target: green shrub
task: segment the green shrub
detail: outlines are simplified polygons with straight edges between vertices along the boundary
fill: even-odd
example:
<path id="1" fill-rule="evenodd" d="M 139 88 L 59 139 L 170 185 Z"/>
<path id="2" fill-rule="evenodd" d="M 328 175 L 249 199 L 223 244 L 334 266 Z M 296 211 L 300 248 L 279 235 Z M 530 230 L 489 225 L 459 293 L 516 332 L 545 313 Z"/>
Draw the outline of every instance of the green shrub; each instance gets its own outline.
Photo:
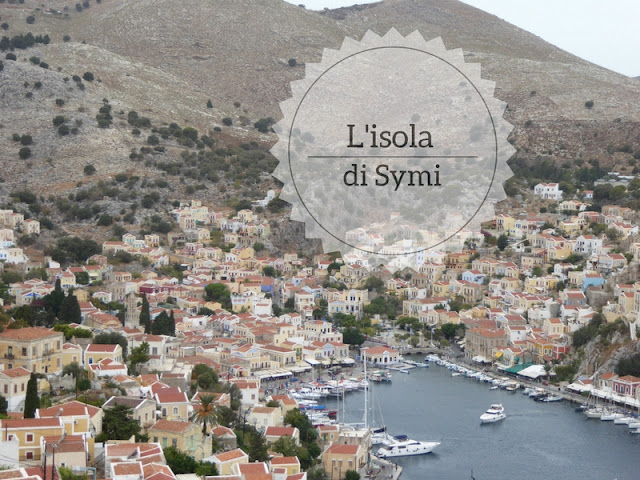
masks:
<path id="1" fill-rule="evenodd" d="M 585 107 L 589 109 L 591 109 L 594 105 L 594 101 L 592 100 L 590 100 L 585 102 Z"/>
<path id="2" fill-rule="evenodd" d="M 65 102 L 65 100 L 58 98 L 55 102 L 57 106 L 61 107 L 64 106 Z"/>
<path id="3" fill-rule="evenodd" d="M 94 76 L 93 73 L 89 72 L 85 72 L 83 75 L 83 79 L 86 81 L 90 82 L 94 80 Z"/>
<path id="4" fill-rule="evenodd" d="M 92 175 L 96 173 L 96 170 L 94 166 L 90 164 L 89 164 L 85 166 L 83 170 L 84 174 L 88 176 Z"/>
<path id="5" fill-rule="evenodd" d="M 72 38 L 68 35 L 64 35 L 63 38 L 63 42 L 65 42 L 65 43 L 70 41 L 71 39 Z"/>
<path id="6" fill-rule="evenodd" d="M 233 123 L 232 119 L 230 117 L 226 117 L 222 119 L 222 121 L 223 125 L 227 126 L 231 126 Z"/>
<path id="7" fill-rule="evenodd" d="M 53 125 L 55 126 L 59 126 L 65 123 L 65 117 L 60 115 L 57 116 L 53 118 Z"/>
<path id="8" fill-rule="evenodd" d="M 26 18 L 26 23 L 29 24 L 33 24 L 35 21 L 35 17 L 31 15 Z"/>
<path id="9" fill-rule="evenodd" d="M 22 147 L 19 151 L 19 157 L 22 159 L 26 159 L 30 157 L 31 155 L 31 151 L 29 147 Z"/>
<path id="10" fill-rule="evenodd" d="M 31 135 L 22 135 L 20 138 L 20 142 L 23 146 L 27 146 L 32 144 L 33 143 Z"/>
<path id="11" fill-rule="evenodd" d="M 10 52 L 6 54 L 5 59 L 8 60 L 16 61 L 17 58 L 15 54 Z"/>
<path id="12" fill-rule="evenodd" d="M 70 133 L 70 129 L 67 125 L 63 124 L 58 127 L 58 134 L 61 136 L 65 136 L 69 134 Z"/>

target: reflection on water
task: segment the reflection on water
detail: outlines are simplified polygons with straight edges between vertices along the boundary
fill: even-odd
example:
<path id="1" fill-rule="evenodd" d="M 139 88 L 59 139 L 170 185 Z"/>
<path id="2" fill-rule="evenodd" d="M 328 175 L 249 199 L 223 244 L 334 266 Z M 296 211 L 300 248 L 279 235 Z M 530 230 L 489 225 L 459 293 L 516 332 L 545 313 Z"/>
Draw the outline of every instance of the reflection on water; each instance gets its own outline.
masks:
<path id="1" fill-rule="evenodd" d="M 374 400 L 370 413 L 370 423 L 379 423 L 382 416 L 390 434 L 405 434 L 416 440 L 443 442 L 432 454 L 394 459 L 404 468 L 401 480 L 446 479 L 471 479 L 471 469 L 476 480 L 524 479 L 529 480 L 567 479 L 602 480 L 606 479 L 635 480 L 640 479 L 640 436 L 631 435 L 627 426 L 587 419 L 581 414 L 574 412 L 575 405 L 563 402 L 549 404 L 534 401 L 518 392 L 508 392 L 504 390 L 489 391 L 488 385 L 466 377 L 451 377 L 451 372 L 443 367 L 433 365 L 429 368 L 412 369 L 410 375 L 395 373 L 391 384 L 374 384 L 372 388 Z M 347 421 L 359 422 L 363 419 L 364 392 L 347 393 L 345 408 Z M 479 417 L 493 403 L 502 403 L 509 417 L 499 423 L 481 425 Z M 329 399 L 328 403 L 335 407 L 336 400 Z"/>

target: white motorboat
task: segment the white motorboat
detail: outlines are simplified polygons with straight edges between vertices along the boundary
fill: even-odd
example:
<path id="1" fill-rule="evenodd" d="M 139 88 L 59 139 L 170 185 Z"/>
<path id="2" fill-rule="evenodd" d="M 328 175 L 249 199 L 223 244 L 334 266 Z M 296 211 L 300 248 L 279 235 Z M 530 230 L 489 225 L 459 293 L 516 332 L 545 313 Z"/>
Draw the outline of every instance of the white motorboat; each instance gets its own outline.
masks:
<path id="1" fill-rule="evenodd" d="M 463 374 L 459 372 L 454 372 L 450 375 L 453 377 L 461 376 Z"/>
<path id="2" fill-rule="evenodd" d="M 613 421 L 624 416 L 622 413 L 616 412 L 610 412 L 605 410 L 600 417 L 601 421 Z"/>
<path id="3" fill-rule="evenodd" d="M 496 385 L 494 385 L 490 387 L 489 390 L 494 391 L 494 390 L 498 390 L 500 388 Z"/>
<path id="4" fill-rule="evenodd" d="M 640 434 L 640 428 L 636 429 L 634 429 L 630 430 L 630 433 L 633 434 Z"/>
<path id="5" fill-rule="evenodd" d="M 492 423 L 500 421 L 506 418 L 506 414 L 502 405 L 500 404 L 493 404 L 485 413 L 480 416 L 481 423 Z"/>
<path id="6" fill-rule="evenodd" d="M 378 450 L 376 455 L 381 458 L 385 458 L 407 456 L 426 454 L 431 452 L 434 448 L 440 444 L 440 442 L 423 442 L 410 440 L 400 442 L 396 442 L 384 447 L 382 447 Z"/>
<path id="7" fill-rule="evenodd" d="M 629 429 L 640 429 L 640 421 L 637 420 L 639 419 L 635 419 L 628 424 Z"/>
<path id="8" fill-rule="evenodd" d="M 615 425 L 628 425 L 632 422 L 636 422 L 634 421 L 637 420 L 630 416 L 624 416 L 613 420 Z"/>
<path id="9" fill-rule="evenodd" d="M 553 402 L 558 402 L 563 400 L 563 396 L 559 395 L 548 394 L 542 398 L 541 401 L 546 403 Z"/>

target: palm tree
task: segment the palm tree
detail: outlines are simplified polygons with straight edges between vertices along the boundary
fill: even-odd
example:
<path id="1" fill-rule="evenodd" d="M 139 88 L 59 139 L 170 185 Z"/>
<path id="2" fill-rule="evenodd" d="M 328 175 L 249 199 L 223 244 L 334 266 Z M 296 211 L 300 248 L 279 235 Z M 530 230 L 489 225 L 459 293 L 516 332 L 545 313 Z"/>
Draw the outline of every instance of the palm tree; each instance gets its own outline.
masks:
<path id="1" fill-rule="evenodd" d="M 216 419 L 214 400 L 214 396 L 211 394 L 202 394 L 198 396 L 200 402 L 194 410 L 191 420 L 203 424 L 203 435 L 206 435 L 207 431 L 207 423 L 211 424 L 215 423 Z"/>

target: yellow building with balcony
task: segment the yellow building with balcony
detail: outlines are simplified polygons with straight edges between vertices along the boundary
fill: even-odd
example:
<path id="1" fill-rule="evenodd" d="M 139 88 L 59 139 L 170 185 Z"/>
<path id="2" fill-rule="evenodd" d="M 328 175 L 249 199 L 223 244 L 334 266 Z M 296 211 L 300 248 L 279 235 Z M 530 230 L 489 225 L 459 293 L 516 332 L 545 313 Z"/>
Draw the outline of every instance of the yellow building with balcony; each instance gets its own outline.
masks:
<path id="1" fill-rule="evenodd" d="M 0 358 L 5 370 L 17 367 L 22 367 L 32 372 L 46 374 L 60 373 L 62 369 L 62 348 L 64 341 L 64 334 L 47 328 L 37 327 L 29 327 L 18 329 L 8 329 L 0 334 Z"/>

